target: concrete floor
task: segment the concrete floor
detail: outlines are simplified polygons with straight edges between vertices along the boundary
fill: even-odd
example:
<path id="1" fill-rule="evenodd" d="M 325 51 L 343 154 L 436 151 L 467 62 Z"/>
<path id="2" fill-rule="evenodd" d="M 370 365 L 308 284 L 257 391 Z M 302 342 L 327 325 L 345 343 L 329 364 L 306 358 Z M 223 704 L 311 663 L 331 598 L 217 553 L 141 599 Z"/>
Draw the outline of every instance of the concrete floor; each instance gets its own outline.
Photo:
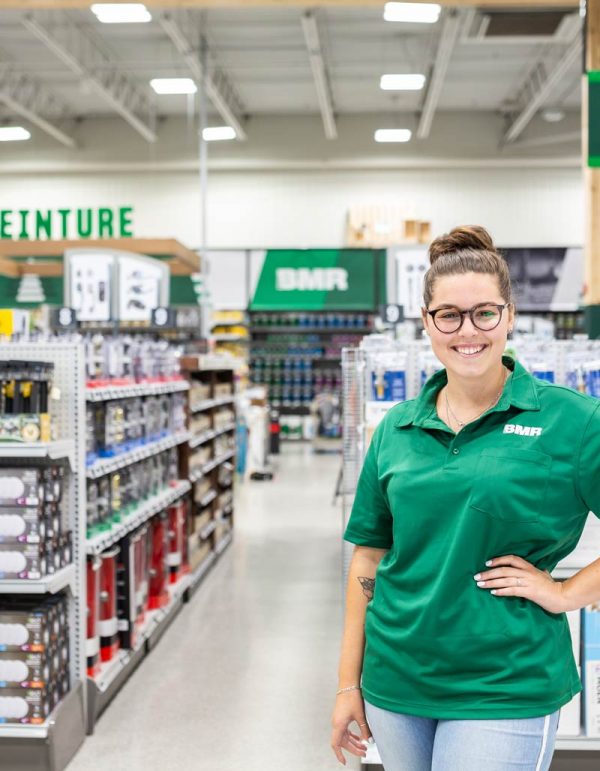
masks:
<path id="1" fill-rule="evenodd" d="M 341 512 L 331 502 L 341 458 L 335 455 L 312 455 L 307 445 L 287 445 L 276 463 L 276 478 L 270 482 L 246 482 L 238 488 L 234 542 L 166 633 L 153 653 L 143 662 L 100 719 L 67 771 L 333 771 L 340 767 L 329 747 L 330 711 L 337 682 L 337 661 L 342 620 L 341 601 Z"/>
<path id="2" fill-rule="evenodd" d="M 145 660 L 97 723 L 96 729 L 69 766 L 67 771 L 335 771 L 341 768 L 329 749 L 330 713 L 337 681 L 337 661 L 342 620 L 341 599 L 341 508 L 330 505 L 341 458 L 333 455 L 313 455 L 307 445 L 286 444 L 276 463 L 277 473 L 273 482 L 248 482 L 238 486 L 234 542 L 166 633 L 155 650 Z M 550 771 L 599 771 L 598 753 L 557 754 Z M 358 761 L 350 760 L 347 769 L 361 769 Z"/>

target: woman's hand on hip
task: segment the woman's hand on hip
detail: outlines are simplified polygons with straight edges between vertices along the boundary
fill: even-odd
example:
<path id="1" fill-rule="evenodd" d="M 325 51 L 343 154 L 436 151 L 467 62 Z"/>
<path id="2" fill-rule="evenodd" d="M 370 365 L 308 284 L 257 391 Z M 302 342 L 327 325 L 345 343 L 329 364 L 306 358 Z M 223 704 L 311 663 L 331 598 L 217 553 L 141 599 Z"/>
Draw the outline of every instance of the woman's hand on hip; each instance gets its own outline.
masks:
<path id="1" fill-rule="evenodd" d="M 331 746 L 337 758 L 341 764 L 346 765 L 346 760 L 342 752 L 342 748 L 357 757 L 366 757 L 366 751 L 364 743 L 371 739 L 371 733 L 369 729 L 365 715 L 364 704 L 360 690 L 354 690 L 337 696 L 332 717 L 332 725 Z M 360 735 L 352 732 L 348 726 L 355 721 L 359 727 Z"/>
<path id="2" fill-rule="evenodd" d="M 558 614 L 568 610 L 562 583 L 555 581 L 548 572 L 540 570 L 522 558 L 514 555 L 509 555 L 495 558 L 486 563 L 489 568 L 474 576 L 477 585 L 480 589 L 487 590 L 497 597 L 522 597 L 534 602 L 550 613 Z"/>

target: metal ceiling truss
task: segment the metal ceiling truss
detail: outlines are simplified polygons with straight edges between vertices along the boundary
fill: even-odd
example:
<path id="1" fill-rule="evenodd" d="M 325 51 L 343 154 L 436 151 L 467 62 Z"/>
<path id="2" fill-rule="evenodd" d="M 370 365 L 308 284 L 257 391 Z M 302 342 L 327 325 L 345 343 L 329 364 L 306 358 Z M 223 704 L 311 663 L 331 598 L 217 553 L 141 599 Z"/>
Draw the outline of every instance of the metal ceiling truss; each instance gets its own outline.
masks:
<path id="1" fill-rule="evenodd" d="M 582 56 L 583 37 L 579 26 L 574 36 L 561 56 L 552 68 L 548 68 L 544 61 L 538 61 L 530 71 L 522 84 L 518 88 L 515 103 L 520 106 L 520 111 L 513 114 L 510 120 L 510 124 L 504 135 L 501 145 L 511 143 L 519 137 L 538 111 L 546 102 L 552 92 L 572 67 Z"/>
<path id="2" fill-rule="evenodd" d="M 212 57 L 207 42 L 201 31 L 199 18 L 190 11 L 175 11 L 158 16 L 159 23 L 182 57 L 198 85 L 204 84 L 207 96 L 228 126 L 234 128 L 237 140 L 244 140 L 248 137 L 242 123 L 242 116 L 245 111 L 241 101 L 232 83 L 224 71 L 216 65 Z M 203 54 L 207 63 L 206 67 L 203 66 Z"/>
<path id="3" fill-rule="evenodd" d="M 147 96 L 134 80 L 115 66 L 110 57 L 92 37 L 82 31 L 72 20 L 67 13 L 50 12 L 46 14 L 27 14 L 23 19 L 23 23 L 28 30 L 50 50 L 74 73 L 87 82 L 108 105 L 123 118 L 148 142 L 155 142 L 157 138 L 154 126 L 155 122 L 155 113 L 154 108 Z"/>
<path id="4" fill-rule="evenodd" d="M 146 0 L 146 5 L 150 8 L 155 7 L 170 8 L 240 8 L 263 7 L 276 7 L 280 8 L 303 7 L 307 5 L 306 0 Z M 89 0 L 26 0 L 28 8 L 89 8 Z M 324 7 L 374 7 L 381 8 L 383 0 L 319 0 L 318 5 Z M 530 7 L 578 7 L 580 0 L 527 0 L 526 5 Z M 515 7 L 519 8 L 523 6 L 523 0 L 478 0 L 477 5 L 481 7 Z M 24 0 L 4 0 L 0 0 L 0 8 L 23 8 Z M 466 7 L 473 5 L 473 0 L 453 0 L 452 5 Z M 432 0 L 413 0 L 413 2 L 429 2 Z"/>
<path id="5" fill-rule="evenodd" d="M 464 19 L 465 11 L 452 8 L 445 11 L 443 17 L 442 28 L 435 61 L 431 71 L 417 130 L 417 138 L 424 139 L 429 137 L 432 123 L 440 98 L 453 51 L 460 33 L 464 28 Z"/>
<path id="6" fill-rule="evenodd" d="M 4 104 L 10 111 L 24 118 L 67 147 L 73 148 L 77 145 L 75 139 L 59 128 L 54 121 L 68 117 L 66 106 L 40 82 L 27 74 L 16 71 L 11 64 L 0 64 L 0 103 Z"/>
<path id="7" fill-rule="evenodd" d="M 314 12 L 308 11 L 302 15 L 302 25 L 305 41 L 307 47 L 320 110 L 327 139 L 337 139 L 337 128 L 335 119 L 329 74 L 325 62 L 316 18 Z"/>

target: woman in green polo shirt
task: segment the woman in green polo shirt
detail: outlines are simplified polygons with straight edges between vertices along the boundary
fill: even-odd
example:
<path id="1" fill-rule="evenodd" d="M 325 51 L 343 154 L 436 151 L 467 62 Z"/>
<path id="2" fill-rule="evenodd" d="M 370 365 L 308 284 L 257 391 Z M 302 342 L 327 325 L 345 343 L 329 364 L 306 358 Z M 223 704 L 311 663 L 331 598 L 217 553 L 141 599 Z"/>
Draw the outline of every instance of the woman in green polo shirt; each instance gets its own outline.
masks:
<path id="1" fill-rule="evenodd" d="M 387 771 L 546 771 L 551 763 L 560 708 L 581 690 L 565 614 L 600 599 L 600 559 L 563 583 L 553 581 L 549 572 L 578 544 L 589 510 L 600 513 L 600 417 L 598 400 L 533 378 L 520 364 L 503 355 L 514 316 L 508 267 L 483 227 L 459 228 L 431 243 L 431 267 L 425 277 L 423 321 L 434 351 L 445 368 L 429 379 L 417 399 L 397 404 L 380 423 L 367 452 L 345 538 L 356 545 L 348 579 L 346 617 L 339 671 L 339 687 L 333 717 L 332 747 L 341 764 L 346 762 L 342 750 L 363 757 L 372 732 Z"/>

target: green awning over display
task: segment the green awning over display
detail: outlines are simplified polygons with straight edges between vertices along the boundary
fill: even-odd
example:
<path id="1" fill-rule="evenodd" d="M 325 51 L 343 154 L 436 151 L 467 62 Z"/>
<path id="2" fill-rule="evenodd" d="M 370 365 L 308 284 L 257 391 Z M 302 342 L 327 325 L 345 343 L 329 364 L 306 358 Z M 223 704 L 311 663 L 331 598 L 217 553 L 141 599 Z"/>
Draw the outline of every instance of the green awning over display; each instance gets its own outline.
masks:
<path id="1" fill-rule="evenodd" d="M 351 310 L 374 311 L 385 296 L 385 250 L 361 249 L 311 249 L 307 250 L 271 250 L 267 251 L 255 293 L 250 306 L 251 311 L 292 310 Z"/>

